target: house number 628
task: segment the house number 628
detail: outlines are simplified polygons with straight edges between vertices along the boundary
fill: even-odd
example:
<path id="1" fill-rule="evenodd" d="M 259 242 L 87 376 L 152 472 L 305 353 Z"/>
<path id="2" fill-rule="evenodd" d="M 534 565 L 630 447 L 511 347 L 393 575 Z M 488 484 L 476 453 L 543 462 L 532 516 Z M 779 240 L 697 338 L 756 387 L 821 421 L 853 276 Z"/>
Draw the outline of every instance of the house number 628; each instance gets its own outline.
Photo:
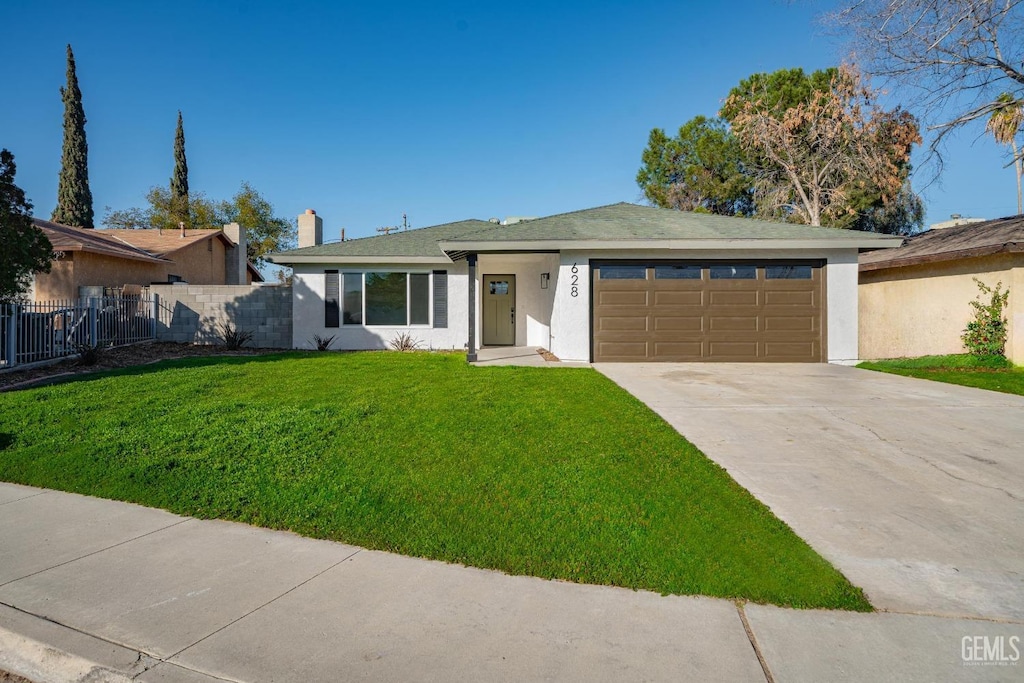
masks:
<path id="1" fill-rule="evenodd" d="M 578 267 L 576 263 L 574 263 L 571 269 L 571 295 L 574 299 L 579 296 L 579 271 Z"/>

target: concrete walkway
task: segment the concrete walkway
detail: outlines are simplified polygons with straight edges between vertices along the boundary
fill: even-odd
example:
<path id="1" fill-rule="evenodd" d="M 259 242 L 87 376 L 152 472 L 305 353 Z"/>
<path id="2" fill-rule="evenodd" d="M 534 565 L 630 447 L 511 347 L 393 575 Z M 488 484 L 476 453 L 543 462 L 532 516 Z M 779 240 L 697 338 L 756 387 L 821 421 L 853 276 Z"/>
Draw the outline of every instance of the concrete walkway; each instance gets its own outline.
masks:
<path id="1" fill-rule="evenodd" d="M 196 520 L 134 505 L 0 483 L 0 667 L 39 681 L 128 681 L 201 683 L 213 681 L 464 680 L 641 680 L 708 681 L 1020 680 L 1024 664 L 976 665 L 964 661 L 964 637 L 982 645 L 1024 635 L 1024 624 L 905 615 L 790 610 L 696 597 L 664 596 L 615 588 L 553 582 L 416 559 L 225 522 Z"/>
<path id="2" fill-rule="evenodd" d="M 865 589 L 873 606 L 893 611 L 1024 621 L 1024 397 L 832 365 L 816 364 L 601 364 L 594 366 L 651 407 L 774 512 L 857 585 Z"/>

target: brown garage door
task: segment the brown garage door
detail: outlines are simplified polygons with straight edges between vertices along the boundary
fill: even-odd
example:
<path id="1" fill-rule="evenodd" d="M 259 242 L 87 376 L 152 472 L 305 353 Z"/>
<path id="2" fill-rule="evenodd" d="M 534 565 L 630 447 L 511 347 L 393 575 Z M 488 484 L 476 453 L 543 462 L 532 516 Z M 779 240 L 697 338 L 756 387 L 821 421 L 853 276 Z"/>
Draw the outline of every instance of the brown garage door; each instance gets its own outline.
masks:
<path id="1" fill-rule="evenodd" d="M 592 263 L 593 290 L 593 361 L 598 362 L 619 362 L 623 361 L 818 362 L 824 361 L 824 270 L 820 262 L 769 261 L 765 262 L 612 262 Z"/>

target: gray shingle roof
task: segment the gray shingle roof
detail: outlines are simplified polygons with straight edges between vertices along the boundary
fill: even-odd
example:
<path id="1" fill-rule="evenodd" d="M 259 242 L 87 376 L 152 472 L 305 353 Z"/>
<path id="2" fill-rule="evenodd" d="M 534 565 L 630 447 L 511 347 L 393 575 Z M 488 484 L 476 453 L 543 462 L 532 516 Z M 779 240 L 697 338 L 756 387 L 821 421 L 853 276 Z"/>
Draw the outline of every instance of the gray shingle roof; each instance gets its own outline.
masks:
<path id="1" fill-rule="evenodd" d="M 359 257 L 398 257 L 441 256 L 442 252 L 438 246 L 438 242 L 456 238 L 496 226 L 481 220 L 466 220 L 434 226 L 394 233 L 325 244 L 287 251 L 275 255 L 275 262 L 287 262 L 287 258 L 292 256 Z"/>
<path id="2" fill-rule="evenodd" d="M 853 237 L 860 239 L 891 239 L 890 236 L 838 229 L 680 211 L 643 206 L 627 203 L 618 203 L 610 205 L 550 216 L 508 226 L 490 226 L 490 230 L 449 239 L 449 241 L 500 241 L 585 240 L 730 239 L 846 239 Z"/>
<path id="3" fill-rule="evenodd" d="M 625 247 L 632 240 L 810 240 L 836 241 L 856 239 L 859 243 L 888 240 L 890 244 L 880 242 L 878 246 L 890 246 L 893 237 L 854 231 L 679 211 L 619 203 L 531 220 L 504 227 L 480 220 L 467 220 L 408 231 L 298 249 L 272 255 L 272 262 L 288 264 L 293 256 L 308 261 L 311 256 L 340 261 L 345 258 L 440 257 L 442 253 L 439 243 L 443 242 L 451 250 L 458 250 L 460 243 L 479 245 L 484 242 L 499 249 L 502 242 L 538 242 L 623 241 Z"/>
<path id="4" fill-rule="evenodd" d="M 996 253 L 1024 251 L 1024 215 L 1010 217 L 931 230 L 909 238 L 900 247 L 860 255 L 860 270 L 865 271 L 982 256 Z"/>

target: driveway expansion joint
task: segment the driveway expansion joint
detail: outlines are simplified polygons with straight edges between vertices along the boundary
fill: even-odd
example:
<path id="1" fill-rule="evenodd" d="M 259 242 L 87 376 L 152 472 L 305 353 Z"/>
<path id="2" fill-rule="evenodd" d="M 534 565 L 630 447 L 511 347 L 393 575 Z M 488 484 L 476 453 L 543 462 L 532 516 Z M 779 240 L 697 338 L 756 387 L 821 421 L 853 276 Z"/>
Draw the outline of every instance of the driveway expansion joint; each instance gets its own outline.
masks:
<path id="1" fill-rule="evenodd" d="M 767 683 L 776 683 L 766 660 L 747 617 L 745 613 L 742 601 L 738 600 L 735 603 L 736 609 L 746 635 L 755 654 L 763 672 Z"/>

